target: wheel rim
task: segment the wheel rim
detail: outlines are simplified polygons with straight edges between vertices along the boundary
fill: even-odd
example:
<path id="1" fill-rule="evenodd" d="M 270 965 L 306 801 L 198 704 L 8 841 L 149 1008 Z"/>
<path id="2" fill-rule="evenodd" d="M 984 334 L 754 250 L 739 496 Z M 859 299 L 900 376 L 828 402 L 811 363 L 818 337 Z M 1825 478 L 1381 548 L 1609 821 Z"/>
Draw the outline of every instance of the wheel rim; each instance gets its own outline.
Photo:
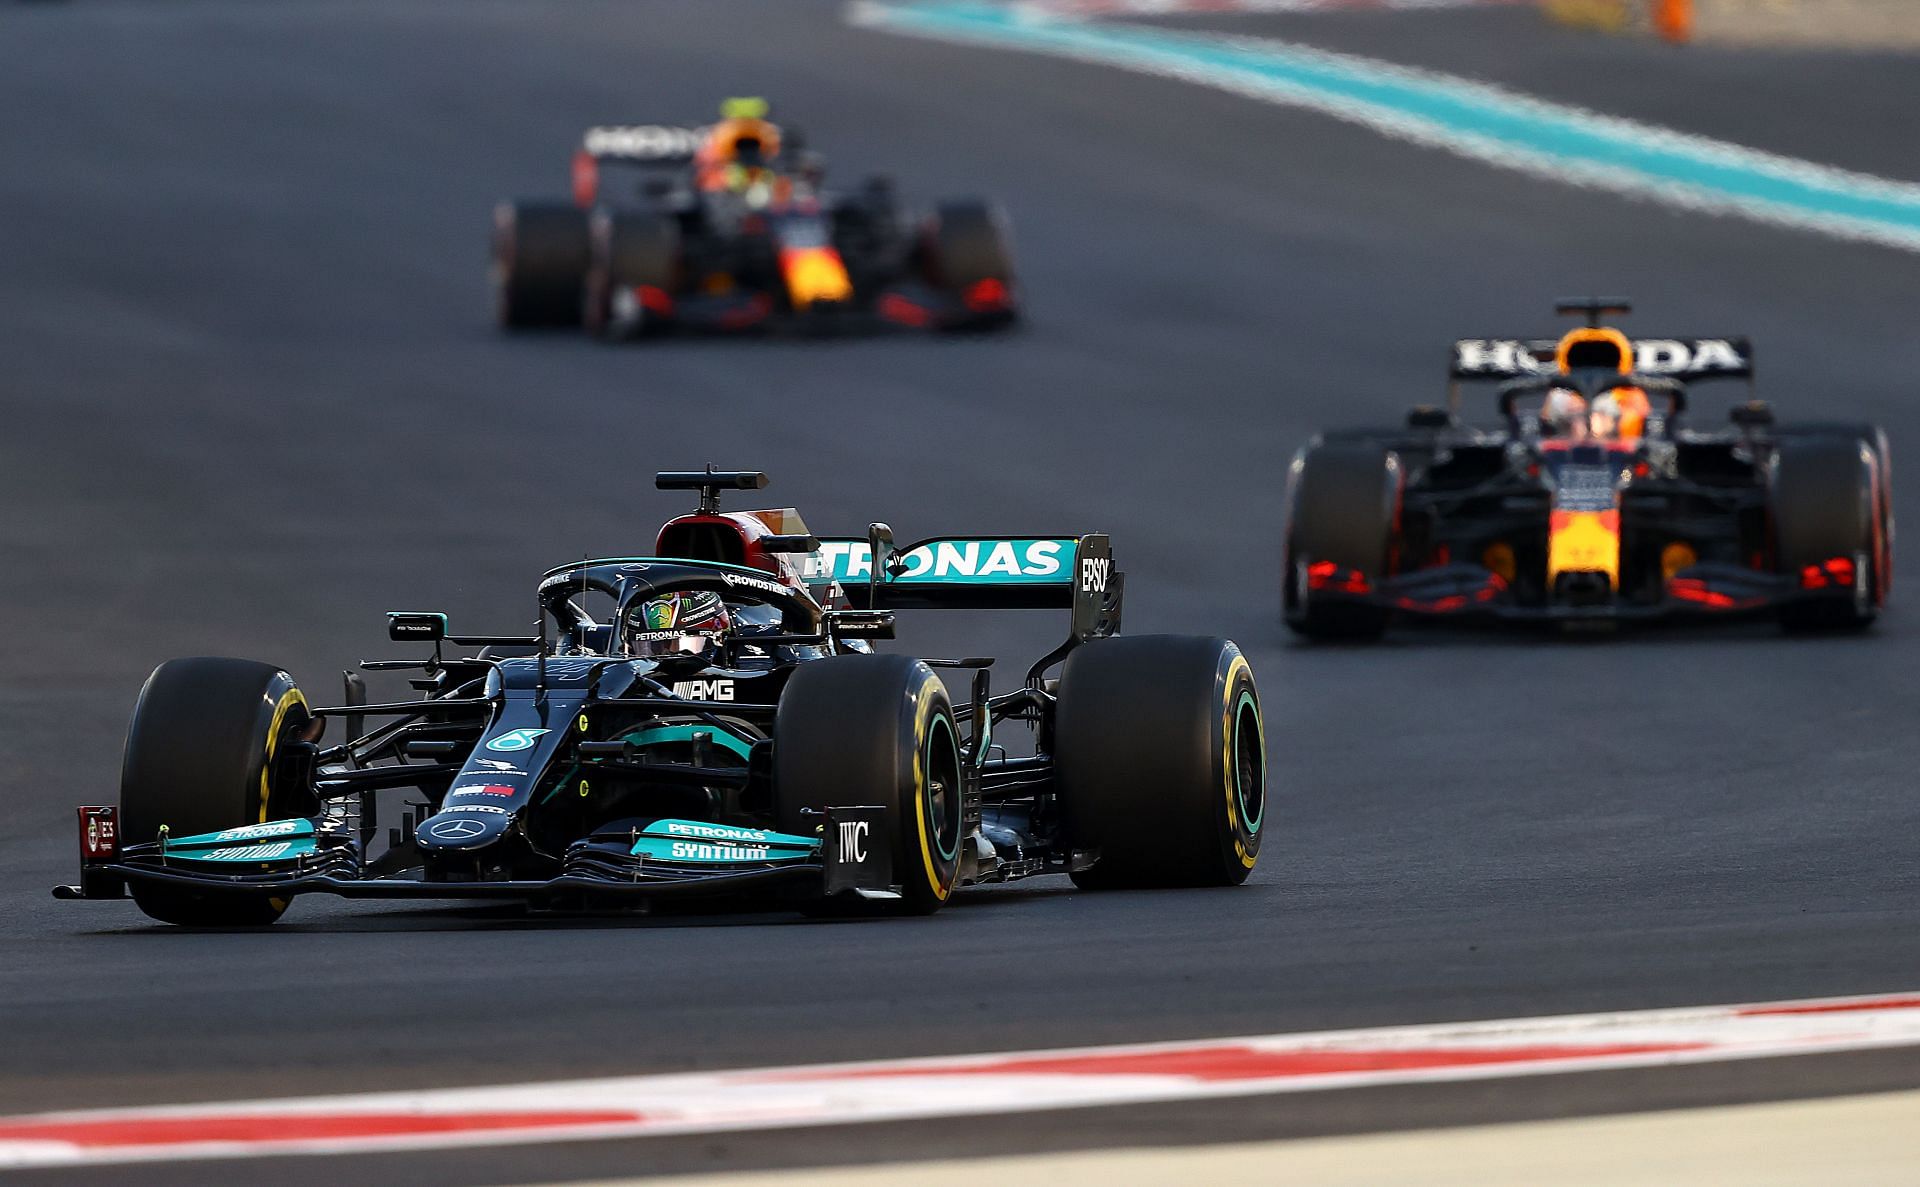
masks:
<path id="1" fill-rule="evenodd" d="M 925 756 L 926 781 L 922 791 L 927 813 L 929 841 L 942 859 L 952 862 L 958 855 L 960 824 L 960 777 L 958 747 L 950 717 L 942 714 L 935 718 L 928 732 Z"/>
<path id="2" fill-rule="evenodd" d="M 1265 752 L 1263 728 L 1256 700 L 1250 690 L 1243 690 L 1236 704 L 1234 719 L 1233 772 L 1236 799 L 1244 829 L 1249 836 L 1257 835 L 1263 819 L 1265 784 Z"/>

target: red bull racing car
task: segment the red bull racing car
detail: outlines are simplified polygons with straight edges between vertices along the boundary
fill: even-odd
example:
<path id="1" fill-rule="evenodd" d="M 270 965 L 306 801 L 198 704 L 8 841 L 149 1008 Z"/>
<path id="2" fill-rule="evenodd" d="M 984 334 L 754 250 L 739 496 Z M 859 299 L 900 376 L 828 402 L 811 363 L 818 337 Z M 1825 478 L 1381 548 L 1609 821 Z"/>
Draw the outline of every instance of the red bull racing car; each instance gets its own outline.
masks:
<path id="1" fill-rule="evenodd" d="M 504 202 L 495 209 L 491 272 L 497 318 L 502 328 L 581 325 L 603 339 L 631 339 L 675 329 L 738 331 L 785 325 L 812 328 L 866 324 L 954 330 L 995 328 L 1012 323 L 1017 313 L 1007 220 L 997 204 L 977 199 L 953 200 L 920 211 L 903 202 L 887 179 L 876 176 L 851 193 L 824 188 L 822 158 L 797 146 L 798 133 L 770 122 L 760 100 L 730 100 L 720 121 L 710 127 L 624 126 L 591 128 L 574 156 L 572 202 Z M 637 170 L 642 174 L 631 192 L 614 185 L 617 172 Z"/>
<path id="2" fill-rule="evenodd" d="M 1891 590 L 1894 534 L 1889 447 L 1882 431 L 1869 423 L 1776 421 L 1769 405 L 1751 398 L 1732 406 L 1724 428 L 1700 425 L 1689 393 L 1709 380 L 1753 380 L 1753 348 L 1742 338 L 1633 339 L 1601 321 L 1631 311 L 1622 299 L 1562 301 L 1559 312 L 1584 315 L 1586 323 L 1556 340 L 1470 339 L 1454 343 L 1448 406 L 1414 408 L 1403 427 L 1333 431 L 1317 437 L 1291 461 L 1284 547 L 1282 615 L 1291 629 L 1311 639 L 1375 639 L 1397 617 L 1437 620 L 1492 619 L 1570 623 L 1770 614 L 1792 629 L 1859 629 L 1873 623 Z M 1459 416 L 1462 381 L 1497 381 L 1498 424 L 1471 426 Z"/>

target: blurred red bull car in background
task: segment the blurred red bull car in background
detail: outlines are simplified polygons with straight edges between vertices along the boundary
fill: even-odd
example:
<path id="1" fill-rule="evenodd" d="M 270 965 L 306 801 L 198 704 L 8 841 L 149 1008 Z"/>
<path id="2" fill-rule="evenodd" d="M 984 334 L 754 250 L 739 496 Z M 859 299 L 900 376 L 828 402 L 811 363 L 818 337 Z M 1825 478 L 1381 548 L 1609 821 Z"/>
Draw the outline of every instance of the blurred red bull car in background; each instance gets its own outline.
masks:
<path id="1" fill-rule="evenodd" d="M 822 157 L 800 146 L 798 133 L 771 122 L 764 100 L 728 100 L 717 123 L 707 127 L 631 126 L 591 128 L 574 156 L 572 202 L 505 202 L 495 208 L 491 272 L 497 318 L 503 329 L 581 325 L 597 336 L 618 341 L 676 329 L 739 331 L 784 326 L 810 328 L 891 325 L 920 329 L 977 330 L 1008 326 L 1018 315 L 1007 220 L 997 204 L 978 199 L 951 200 L 920 211 L 903 203 L 886 177 L 872 177 L 850 194 L 824 188 Z M 641 173 L 630 192 L 611 183 L 617 170 Z"/>

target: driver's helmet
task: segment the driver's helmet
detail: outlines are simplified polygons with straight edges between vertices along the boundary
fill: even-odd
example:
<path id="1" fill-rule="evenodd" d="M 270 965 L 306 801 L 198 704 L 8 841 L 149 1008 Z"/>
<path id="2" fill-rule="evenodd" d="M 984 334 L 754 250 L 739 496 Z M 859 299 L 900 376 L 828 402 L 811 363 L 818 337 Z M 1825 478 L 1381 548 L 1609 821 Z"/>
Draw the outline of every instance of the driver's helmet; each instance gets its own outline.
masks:
<path id="1" fill-rule="evenodd" d="M 773 175 L 772 165 L 781 152 L 781 132 L 777 125 L 764 118 L 769 108 L 763 99 L 733 99 L 722 105 L 723 118 L 709 129 L 705 139 L 696 153 L 696 168 L 702 189 L 744 193 L 756 185 L 768 184 Z"/>
<path id="2" fill-rule="evenodd" d="M 1604 393 L 1594 400 L 1589 419 L 1590 432 L 1593 437 L 1605 440 L 1636 440 L 1644 435 L 1646 418 L 1650 409 L 1650 402 L 1645 392 L 1638 387 L 1622 387 Z"/>
<path id="3" fill-rule="evenodd" d="M 1557 387 L 1550 390 L 1539 412 L 1541 436 L 1582 440 L 1587 436 L 1589 421 L 1587 401 L 1575 391 Z"/>
<path id="4" fill-rule="evenodd" d="M 733 627 L 731 615 L 720 596 L 710 590 L 666 595 L 643 602 L 629 613 L 626 632 L 627 654 L 638 657 L 654 657 L 679 653 L 700 654 L 717 647 Z"/>
<path id="5" fill-rule="evenodd" d="M 1619 434 L 1621 414 L 1620 403 L 1611 391 L 1597 397 L 1592 403 L 1589 415 L 1589 431 L 1592 437 L 1601 440 L 1612 440 Z"/>

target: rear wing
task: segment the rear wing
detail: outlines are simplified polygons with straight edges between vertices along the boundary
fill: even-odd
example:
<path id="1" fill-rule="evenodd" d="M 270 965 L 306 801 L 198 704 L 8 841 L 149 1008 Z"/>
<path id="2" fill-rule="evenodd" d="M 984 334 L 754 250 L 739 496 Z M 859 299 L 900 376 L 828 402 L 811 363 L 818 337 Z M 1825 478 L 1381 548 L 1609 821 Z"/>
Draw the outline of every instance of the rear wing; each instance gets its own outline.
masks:
<path id="1" fill-rule="evenodd" d="M 1634 373 L 1680 379 L 1689 382 L 1716 379 L 1746 379 L 1751 389 L 1755 375 L 1754 350 L 1751 340 L 1746 337 L 1633 339 Z M 1477 339 L 1458 339 L 1453 345 L 1449 368 L 1449 405 L 1458 411 L 1461 381 L 1504 380 L 1552 373 L 1559 339 Z"/>
<path id="2" fill-rule="evenodd" d="M 909 608 L 1070 609 L 1074 639 L 1097 638 L 1119 631 L 1124 577 L 1114 566 L 1107 536 L 1096 533 L 1075 537 L 1005 536 L 935 537 L 898 549 L 886 524 L 873 524 L 867 537 L 819 537 L 820 549 L 805 556 L 802 579 L 815 590 L 836 588 L 854 608 L 866 610 Z"/>
<path id="3" fill-rule="evenodd" d="M 601 126 L 588 129 L 582 139 L 581 151 L 596 161 L 618 161 L 645 164 L 679 164 L 691 161 L 707 133 L 707 129 L 659 125 L 634 125 L 630 126 Z"/>
<path id="4" fill-rule="evenodd" d="M 1751 378 L 1754 374 L 1754 352 L 1749 338 L 1634 339 L 1635 372 L 1694 380 L 1705 378 Z M 1449 375 L 1454 380 L 1518 378 L 1552 370 L 1559 339 L 1464 339 L 1454 342 Z"/>

